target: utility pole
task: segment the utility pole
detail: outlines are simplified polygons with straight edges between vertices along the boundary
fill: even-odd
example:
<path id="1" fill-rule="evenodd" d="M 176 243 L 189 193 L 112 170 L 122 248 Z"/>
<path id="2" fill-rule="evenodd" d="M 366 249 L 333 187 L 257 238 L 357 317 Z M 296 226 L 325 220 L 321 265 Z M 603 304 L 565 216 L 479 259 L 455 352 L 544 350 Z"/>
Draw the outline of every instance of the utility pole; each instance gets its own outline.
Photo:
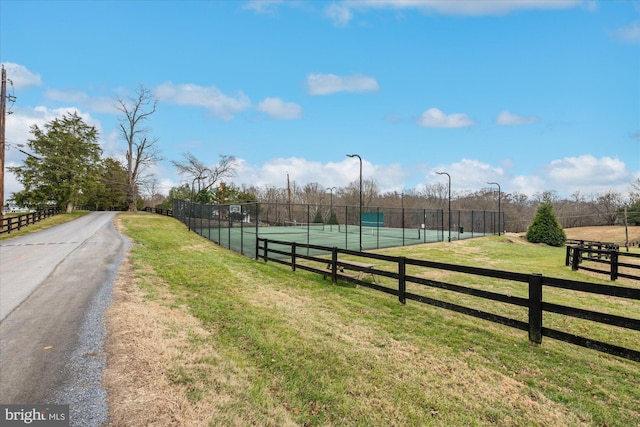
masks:
<path id="1" fill-rule="evenodd" d="M 4 182 L 5 174 L 4 176 L 5 158 L 5 127 L 6 119 L 5 121 L 6 111 L 6 71 L 3 65 L 1 71 L 0 112 L 0 222 L 4 217 Z"/>

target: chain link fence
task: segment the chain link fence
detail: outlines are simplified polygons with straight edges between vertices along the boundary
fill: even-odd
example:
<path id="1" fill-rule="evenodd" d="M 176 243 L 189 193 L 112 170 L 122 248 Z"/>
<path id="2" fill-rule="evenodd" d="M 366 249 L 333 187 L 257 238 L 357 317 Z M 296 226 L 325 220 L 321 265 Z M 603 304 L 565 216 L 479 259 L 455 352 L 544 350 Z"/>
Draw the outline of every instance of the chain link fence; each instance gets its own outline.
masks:
<path id="1" fill-rule="evenodd" d="M 174 199 L 173 216 L 185 224 L 189 229 L 222 246 L 251 257 L 256 257 L 256 237 L 356 250 L 367 250 L 428 243 L 477 237 L 500 233 L 500 224 L 504 224 L 504 216 L 492 211 L 452 211 L 450 218 L 440 209 L 369 207 L 361 212 L 358 206 L 319 205 L 280 203 L 204 204 Z"/>

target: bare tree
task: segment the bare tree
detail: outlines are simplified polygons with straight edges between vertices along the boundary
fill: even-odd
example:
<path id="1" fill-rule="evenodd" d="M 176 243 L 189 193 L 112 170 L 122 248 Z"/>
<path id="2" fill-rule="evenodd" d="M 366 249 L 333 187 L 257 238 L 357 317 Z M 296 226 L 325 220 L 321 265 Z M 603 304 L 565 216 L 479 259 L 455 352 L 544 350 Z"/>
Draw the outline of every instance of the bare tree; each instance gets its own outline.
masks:
<path id="1" fill-rule="evenodd" d="M 448 184 L 437 182 L 439 183 L 435 183 L 427 185 L 423 191 L 419 194 L 426 199 L 427 205 L 430 209 L 447 209 L 448 191 Z"/>
<path id="2" fill-rule="evenodd" d="M 203 182 L 209 174 L 209 168 L 197 159 L 193 154 L 187 153 L 182 153 L 183 160 L 182 162 L 176 161 L 171 161 L 172 165 L 177 169 L 178 174 L 185 177 L 191 181 L 191 185 L 192 193 L 199 194 L 202 188 Z M 196 180 L 198 184 L 196 191 L 195 184 Z"/>
<path id="3" fill-rule="evenodd" d="M 149 206 L 154 207 L 160 204 L 164 201 L 165 197 L 160 193 L 160 184 L 157 177 L 152 176 L 147 179 L 143 180 L 142 186 L 144 194 L 145 206 Z"/>
<path id="4" fill-rule="evenodd" d="M 235 156 L 219 155 L 220 159 L 218 163 L 212 166 L 208 166 L 203 163 L 194 155 L 190 153 L 182 153 L 183 161 L 172 161 L 173 166 L 177 169 L 179 175 L 184 176 L 191 180 L 191 185 L 192 191 L 196 194 L 209 190 L 223 177 L 231 177 L 235 175 L 235 170 L 237 163 Z M 195 185 L 197 180 L 197 192 Z"/>
<path id="5" fill-rule="evenodd" d="M 158 139 L 149 135 L 149 129 L 145 127 L 145 121 L 156 111 L 157 100 L 148 89 L 141 85 L 137 89 L 135 96 L 126 99 L 116 98 L 116 109 L 122 113 L 119 126 L 121 136 L 127 144 L 126 158 L 128 162 L 126 166 L 128 178 L 127 203 L 131 212 L 137 212 L 138 188 L 141 183 L 142 174 L 145 169 L 154 164 L 161 159 L 157 145 Z"/>
<path id="6" fill-rule="evenodd" d="M 363 179 L 363 186 L 362 190 L 363 194 L 363 205 L 366 207 L 371 206 L 373 201 L 380 195 L 380 191 L 374 179 L 373 178 Z"/>
<path id="7" fill-rule="evenodd" d="M 632 205 L 640 202 L 640 178 L 638 178 L 633 182 L 632 182 L 630 186 L 630 190 L 629 194 L 630 202 Z"/>
<path id="8" fill-rule="evenodd" d="M 316 182 L 312 182 L 304 185 L 301 190 L 301 202 L 318 206 L 318 205 L 322 204 L 327 194 L 324 186 Z"/>
<path id="9" fill-rule="evenodd" d="M 624 206 L 622 195 L 612 190 L 608 190 L 605 194 L 594 196 L 595 207 L 598 213 L 606 225 L 615 225 L 617 220 L 619 217 L 619 210 Z"/>

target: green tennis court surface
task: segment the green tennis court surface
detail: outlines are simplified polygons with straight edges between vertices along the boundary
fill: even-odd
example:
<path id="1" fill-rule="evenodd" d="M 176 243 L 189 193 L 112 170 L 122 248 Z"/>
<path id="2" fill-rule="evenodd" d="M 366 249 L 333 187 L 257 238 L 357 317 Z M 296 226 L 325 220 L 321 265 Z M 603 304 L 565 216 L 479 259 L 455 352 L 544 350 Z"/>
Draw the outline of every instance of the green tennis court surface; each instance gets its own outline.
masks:
<path id="1" fill-rule="evenodd" d="M 221 245 L 250 256 L 255 256 L 256 237 L 268 239 L 355 250 L 359 250 L 361 240 L 363 250 L 368 250 L 436 242 L 448 239 L 448 232 L 439 230 L 409 229 L 382 227 L 371 227 L 363 226 L 361 231 L 359 225 L 296 224 L 281 226 L 271 226 L 257 227 L 250 225 L 240 227 L 202 228 L 193 228 L 197 233 Z M 484 234 L 463 232 L 458 231 L 451 233 L 452 240 L 479 237 Z"/>

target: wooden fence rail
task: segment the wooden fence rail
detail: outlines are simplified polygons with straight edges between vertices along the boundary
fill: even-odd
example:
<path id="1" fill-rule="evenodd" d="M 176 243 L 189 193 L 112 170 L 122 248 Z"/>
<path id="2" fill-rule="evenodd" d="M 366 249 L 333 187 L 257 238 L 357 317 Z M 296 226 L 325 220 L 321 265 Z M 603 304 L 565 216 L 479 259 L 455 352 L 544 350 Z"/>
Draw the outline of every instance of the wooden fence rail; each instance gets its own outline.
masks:
<path id="1" fill-rule="evenodd" d="M 549 328 L 543 326 L 543 312 L 553 313 L 633 330 L 640 331 L 640 319 L 620 316 L 542 301 L 543 287 L 564 289 L 624 299 L 640 300 L 640 289 L 559 279 L 533 274 L 526 274 L 457 265 L 320 246 L 258 238 L 256 249 L 256 258 L 288 265 L 294 270 L 298 269 L 331 276 L 333 283 L 340 279 L 396 296 L 403 305 L 409 300 L 433 305 L 528 332 L 530 342 L 540 345 L 543 336 L 640 362 L 640 351 Z M 528 287 L 528 298 L 519 297 L 415 276 L 407 274 L 407 266 L 436 269 L 525 283 Z M 528 308 L 528 321 L 523 321 L 406 291 L 408 282 L 435 289 L 439 289 Z M 371 264 L 355 263 L 339 258 L 340 254 L 360 258 L 382 261 L 395 266 L 394 271 L 372 268 Z M 344 270 L 361 271 L 374 275 L 391 278 L 398 283 L 396 287 L 383 286 L 376 281 L 363 280 L 361 275 L 353 275 Z"/>
<path id="2" fill-rule="evenodd" d="M 153 208 L 149 207 L 145 207 L 142 211 L 149 212 L 159 214 L 161 215 L 173 217 L 173 211 L 169 209 Z"/>
<path id="3" fill-rule="evenodd" d="M 53 207 L 42 210 L 16 216 L 4 217 L 0 225 L 0 234 L 11 233 L 12 231 L 19 230 L 23 227 L 30 225 L 57 214 L 61 211 L 57 207 Z"/>
<path id="4" fill-rule="evenodd" d="M 570 266 L 575 271 L 581 269 L 601 274 L 609 274 L 610 280 L 614 281 L 621 277 L 636 280 L 640 280 L 640 263 L 624 262 L 625 257 L 630 260 L 635 259 L 640 260 L 640 254 L 634 253 L 621 252 L 616 249 L 594 249 L 592 245 L 584 246 L 579 245 L 577 246 L 566 246 L 565 266 Z M 602 269 L 586 266 L 581 263 L 585 260 L 590 261 L 597 265 L 609 266 Z M 621 267 L 626 269 L 623 271 L 620 270 Z M 631 272 L 637 272 L 637 274 L 631 274 Z"/>

